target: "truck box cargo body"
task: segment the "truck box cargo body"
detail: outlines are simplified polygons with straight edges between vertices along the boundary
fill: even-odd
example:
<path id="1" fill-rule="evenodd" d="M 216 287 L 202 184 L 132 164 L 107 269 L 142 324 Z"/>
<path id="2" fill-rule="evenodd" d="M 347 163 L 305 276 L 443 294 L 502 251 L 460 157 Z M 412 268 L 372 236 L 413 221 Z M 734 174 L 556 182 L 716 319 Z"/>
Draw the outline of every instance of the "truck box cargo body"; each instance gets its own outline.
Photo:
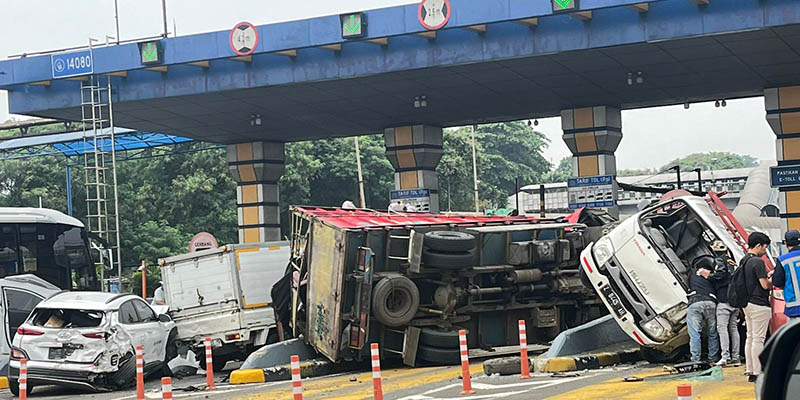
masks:
<path id="1" fill-rule="evenodd" d="M 562 329 L 580 324 L 604 311 L 592 291 L 582 284 L 579 274 L 579 255 L 584 247 L 582 233 L 586 225 L 533 218 L 409 213 L 401 214 L 359 210 L 292 207 L 292 267 L 289 271 L 293 276 L 291 330 L 332 361 L 358 359 L 368 353 L 368 342 L 381 342 L 382 356 L 402 357 L 405 364 L 458 362 L 457 329 L 467 329 L 471 346 L 486 348 L 518 344 L 518 320 L 527 320 L 529 341 L 549 341 Z"/>
<path id="2" fill-rule="evenodd" d="M 179 341 L 188 345 L 202 356 L 204 337 L 211 337 L 216 361 L 224 365 L 224 360 L 242 359 L 254 348 L 266 343 L 271 329 L 275 327 L 274 313 L 272 308 L 269 287 L 284 274 L 289 258 L 288 241 L 243 245 L 232 245 L 161 259 L 163 284 L 170 315 L 177 324 Z"/>

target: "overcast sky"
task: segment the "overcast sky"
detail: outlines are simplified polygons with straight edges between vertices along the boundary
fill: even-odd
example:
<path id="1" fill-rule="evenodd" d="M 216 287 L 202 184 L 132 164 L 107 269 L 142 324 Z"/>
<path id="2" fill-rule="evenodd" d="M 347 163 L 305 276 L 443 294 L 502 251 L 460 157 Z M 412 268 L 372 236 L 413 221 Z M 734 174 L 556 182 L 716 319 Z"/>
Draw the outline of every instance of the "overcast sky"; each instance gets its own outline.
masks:
<path id="1" fill-rule="evenodd" d="M 766 123 L 763 97 L 732 101 L 724 108 L 715 108 L 713 103 L 693 104 L 688 111 L 681 106 L 661 107 L 623 112 L 623 140 L 616 154 L 619 168 L 651 168 L 660 166 L 673 159 L 693 152 L 726 151 L 748 154 L 763 160 L 775 159 L 775 137 Z M 115 33 L 113 0 L 54 1 L 50 0 L 3 0 L 3 17 L 0 26 L 0 59 L 12 54 L 70 47 L 87 43 L 89 37 L 102 39 Z M 229 29 L 239 21 L 248 21 L 256 25 L 417 2 L 406 0 L 302 0 L 284 1 L 242 0 L 227 2 L 204 0 L 166 0 L 170 31 L 175 23 L 178 35 Z M 161 0 L 119 0 L 120 28 L 122 40 L 160 34 L 164 30 L 161 15 Z M 544 156 L 556 163 L 569 152 L 561 140 L 561 127 L 559 118 L 540 119 L 538 128 L 553 141 Z M 6 93 L 0 90 L 0 122 L 9 118 Z"/>

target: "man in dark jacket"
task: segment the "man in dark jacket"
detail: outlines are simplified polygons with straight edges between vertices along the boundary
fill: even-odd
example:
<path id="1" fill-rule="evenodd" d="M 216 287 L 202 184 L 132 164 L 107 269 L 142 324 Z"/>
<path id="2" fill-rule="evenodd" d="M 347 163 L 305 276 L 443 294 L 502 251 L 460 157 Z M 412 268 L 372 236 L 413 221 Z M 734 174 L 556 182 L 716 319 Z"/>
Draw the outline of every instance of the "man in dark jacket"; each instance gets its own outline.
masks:
<path id="1" fill-rule="evenodd" d="M 688 295 L 689 305 L 687 315 L 687 321 L 690 343 L 691 362 L 699 362 L 701 357 L 701 339 L 704 325 L 707 329 L 709 357 L 712 362 L 717 360 L 719 356 L 719 340 L 716 322 L 716 301 L 715 287 L 711 280 L 711 276 L 715 269 L 715 259 L 710 256 L 700 256 L 693 261 L 693 267 L 689 275 L 689 287 L 690 291 Z"/>
<path id="2" fill-rule="evenodd" d="M 731 365 L 736 366 L 740 365 L 740 338 L 737 323 L 738 315 L 740 310 L 728 304 L 727 293 L 732 273 L 736 266 L 736 262 L 728 255 L 727 247 L 721 241 L 717 240 L 711 246 L 716 256 L 715 263 L 715 270 L 712 278 L 715 285 L 717 300 L 716 322 L 720 342 L 721 354 L 721 359 L 715 364 L 719 366 Z"/>

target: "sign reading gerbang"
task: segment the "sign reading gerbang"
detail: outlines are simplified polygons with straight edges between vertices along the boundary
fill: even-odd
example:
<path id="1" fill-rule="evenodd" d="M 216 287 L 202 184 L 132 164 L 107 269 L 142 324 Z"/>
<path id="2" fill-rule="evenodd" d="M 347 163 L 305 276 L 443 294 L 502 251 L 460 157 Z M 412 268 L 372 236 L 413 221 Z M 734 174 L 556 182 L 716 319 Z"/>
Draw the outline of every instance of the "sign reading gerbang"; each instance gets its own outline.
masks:
<path id="1" fill-rule="evenodd" d="M 800 165 L 794 165 L 792 166 L 774 166 L 770 168 L 771 182 L 771 187 L 775 188 L 786 187 L 800 186 Z"/>
<path id="2" fill-rule="evenodd" d="M 611 175 L 603 175 L 601 176 L 596 176 L 573 178 L 568 179 L 568 201 L 570 209 L 578 209 L 584 207 L 612 207 L 615 205 L 614 192 L 614 177 Z"/>
<path id="3" fill-rule="evenodd" d="M 54 79 L 93 74 L 93 59 L 91 50 L 87 50 L 68 53 L 56 54 L 51 55 L 52 76 Z"/>

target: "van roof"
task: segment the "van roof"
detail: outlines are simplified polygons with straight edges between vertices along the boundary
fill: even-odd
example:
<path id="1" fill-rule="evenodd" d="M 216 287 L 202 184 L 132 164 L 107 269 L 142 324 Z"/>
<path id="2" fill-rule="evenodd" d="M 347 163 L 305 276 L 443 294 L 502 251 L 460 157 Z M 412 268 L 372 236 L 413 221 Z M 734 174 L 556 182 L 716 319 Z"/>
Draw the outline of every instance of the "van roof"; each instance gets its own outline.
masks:
<path id="1" fill-rule="evenodd" d="M 0 223 L 40 223 L 61 224 L 84 228 L 84 224 L 76 218 L 67 215 L 55 210 L 43 208 L 9 207 L 0 207 Z"/>

